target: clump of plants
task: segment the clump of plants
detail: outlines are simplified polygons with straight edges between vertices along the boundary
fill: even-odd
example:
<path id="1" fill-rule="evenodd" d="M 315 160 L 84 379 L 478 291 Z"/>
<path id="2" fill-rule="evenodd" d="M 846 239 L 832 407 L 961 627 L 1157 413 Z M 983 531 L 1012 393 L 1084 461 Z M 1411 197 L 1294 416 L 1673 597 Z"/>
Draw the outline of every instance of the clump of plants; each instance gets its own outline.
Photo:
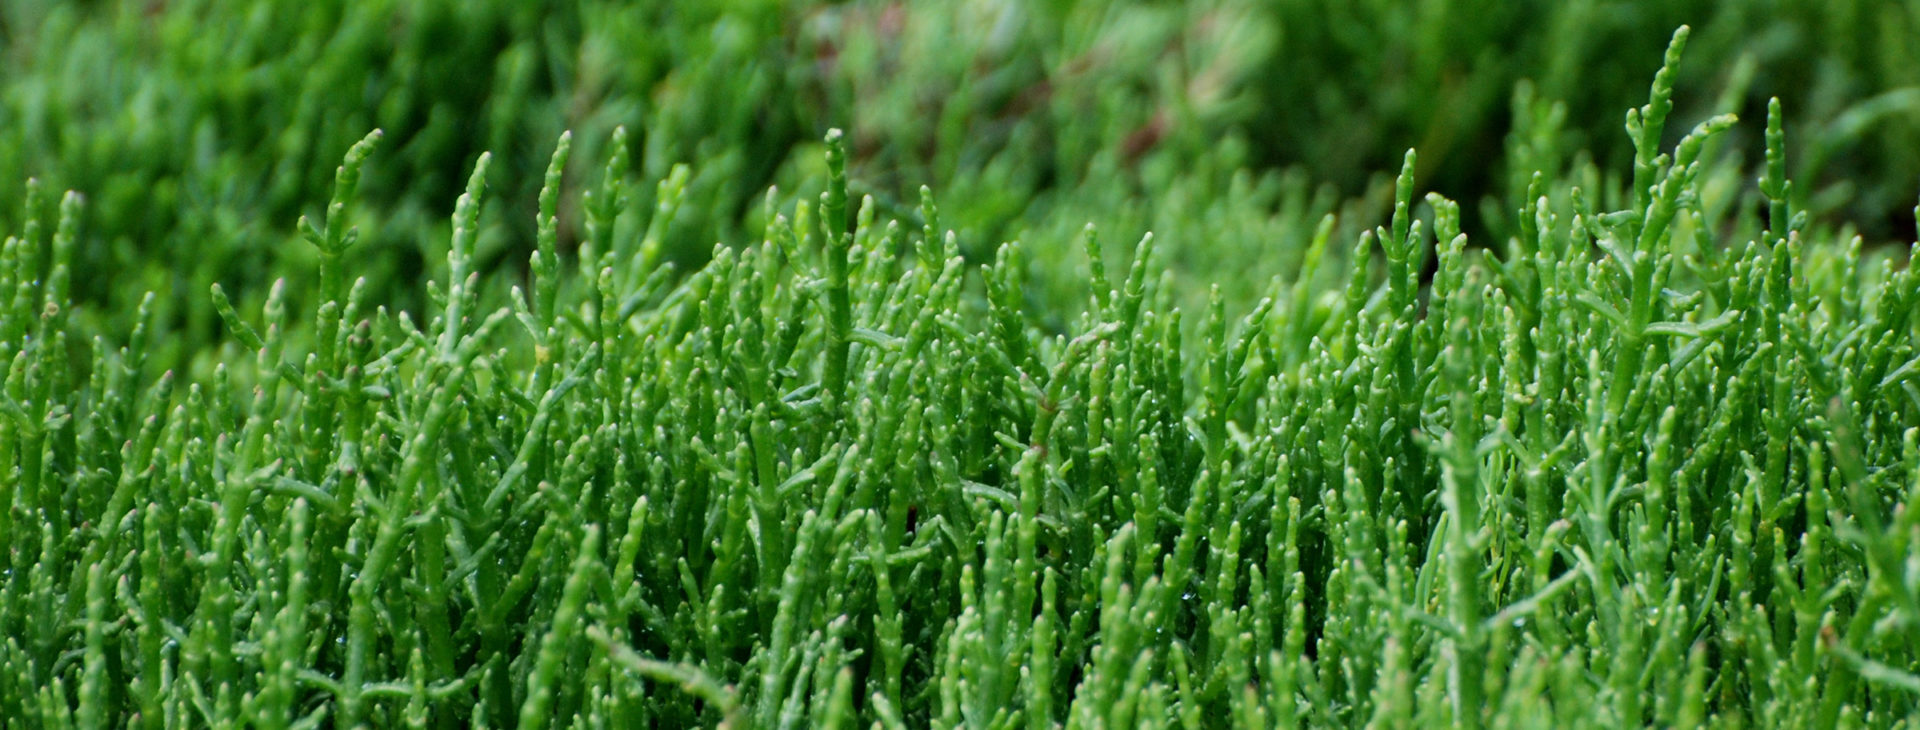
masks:
<path id="1" fill-rule="evenodd" d="M 682 272 L 662 250 L 689 176 L 667 175 L 644 208 L 631 205 L 624 132 L 614 132 L 601 181 L 577 195 L 584 231 L 576 251 L 559 245 L 571 136 L 561 135 L 542 184 L 525 280 L 486 282 L 475 266 L 491 158 L 481 154 L 452 213 L 448 254 L 418 310 L 389 310 L 354 272 L 356 190 L 380 132 L 348 150 L 324 214 L 297 226 L 315 255 L 311 304 L 294 307 L 278 286 L 256 310 L 211 289 L 224 343 L 205 373 L 147 373 L 153 310 L 144 305 L 126 330 L 90 331 L 75 314 L 73 254 L 84 198 L 28 192 L 29 221 L 0 251 L 0 718 L 41 727 L 723 727 L 1898 726 L 1920 705 L 1920 386 L 1920 276 L 1796 212 L 1779 105 L 1769 106 L 1757 189 L 1715 144 L 1734 118 L 1710 117 L 1664 148 L 1684 30 L 1675 36 L 1647 103 L 1627 114 L 1632 170 L 1533 174 L 1506 240 L 1468 242 L 1459 204 L 1419 190 L 1409 152 L 1385 224 L 1346 239 L 1332 214 L 1300 238 L 1296 268 L 1236 312 L 1218 290 L 1196 311 L 1165 269 L 1169 249 L 1207 240 L 1115 242 L 1086 227 L 1081 262 L 1063 262 L 1015 241 L 970 264 L 932 194 L 888 208 L 850 191 L 845 138 L 829 132 L 819 199 L 767 195 L 758 236 L 716 246 L 708 264 Z M 1030 296 L 1031 282 L 1085 271 L 1078 302 Z M 1556 144 L 1546 116 L 1509 144 L 1516 156 Z"/>

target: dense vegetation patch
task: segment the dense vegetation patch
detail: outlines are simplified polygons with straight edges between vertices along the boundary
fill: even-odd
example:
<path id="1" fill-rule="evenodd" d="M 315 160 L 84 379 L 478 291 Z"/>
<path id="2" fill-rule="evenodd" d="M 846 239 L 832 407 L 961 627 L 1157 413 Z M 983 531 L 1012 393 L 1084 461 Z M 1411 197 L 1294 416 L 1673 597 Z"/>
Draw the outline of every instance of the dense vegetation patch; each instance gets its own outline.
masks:
<path id="1" fill-rule="evenodd" d="M 216 285 L 206 301 L 223 326 L 185 368 L 152 375 L 157 299 L 101 316 L 76 303 L 75 281 L 107 272 L 75 263 L 85 201 L 26 189 L 26 221 L 0 254 L 0 716 L 24 726 L 937 726 L 941 727 L 1596 726 L 1895 726 L 1920 705 L 1920 370 L 1915 344 L 1920 276 L 1796 211 L 1779 104 L 1769 105 L 1759 170 L 1718 149 L 1731 115 L 1667 135 L 1683 32 L 1675 36 L 1647 103 L 1627 115 L 1631 168 L 1539 166 L 1491 229 L 1512 234 L 1469 247 L 1459 204 L 1418 190 L 1412 152 L 1393 186 L 1386 224 L 1370 230 L 1267 178 L 1153 191 L 1187 237 L 1118 246 L 1096 228 L 968 253 L 955 230 L 998 230 L 937 205 L 859 194 L 842 134 L 826 135 L 815 199 L 772 192 L 703 263 L 681 267 L 668 239 L 680 215 L 733 216 L 687 202 L 699 170 L 669 169 L 652 191 L 632 189 L 626 132 L 611 132 L 596 184 L 567 186 L 573 137 L 561 134 L 539 185 L 525 280 L 483 263 L 490 155 L 473 164 L 420 306 L 398 308 L 358 273 L 362 174 L 391 144 L 376 131 L 348 150 L 324 213 L 296 227 L 312 258 L 299 305 L 280 287 L 238 306 Z M 1174 252 L 1223 267 L 1279 256 L 1286 274 L 1268 282 L 1221 270 L 1222 280 L 1262 296 L 1197 292 L 1167 262 Z M 1510 143 L 1511 165 L 1568 156 L 1549 104 Z M 562 249 L 562 220 L 579 219 L 578 245 Z"/>
<path id="2" fill-rule="evenodd" d="M 372 128 L 387 132 L 352 214 L 364 233 L 353 274 L 370 282 L 369 303 L 417 312 L 427 305 L 419 281 L 445 274 L 449 208 L 482 150 L 494 155 L 474 264 L 491 296 L 523 277 L 538 192 L 554 138 L 571 128 L 580 163 L 605 161 L 614 127 L 627 127 L 634 208 L 653 210 L 655 183 L 689 165 L 680 210 L 659 232 L 663 260 L 700 266 L 717 240 L 737 244 L 758 235 L 761 196 L 770 185 L 815 195 L 825 174 L 819 140 L 828 127 L 847 129 L 854 196 L 874 195 L 883 218 L 911 215 L 921 184 L 932 185 L 970 263 L 990 262 L 1000 241 L 1023 240 L 1036 263 L 1075 260 L 1074 232 L 1093 220 L 1116 242 L 1151 232 L 1180 244 L 1163 249 L 1185 307 L 1196 312 L 1215 283 L 1233 308 L 1252 306 L 1273 276 L 1291 276 L 1320 216 L 1340 212 L 1335 240 L 1348 241 L 1387 216 L 1401 153 L 1418 147 L 1422 187 L 1462 202 L 1466 231 L 1482 244 L 1510 238 L 1531 177 L 1628 170 L 1636 150 L 1619 131 L 1621 110 L 1640 103 L 1670 29 L 1689 22 L 1694 62 L 1675 70 L 1676 106 L 1664 146 L 1700 120 L 1727 111 L 1758 121 L 1769 97 L 1780 97 L 1795 135 L 1795 204 L 1819 222 L 1854 222 L 1872 245 L 1911 240 L 1912 176 L 1920 158 L 1920 16 L 1908 4 L 1870 0 L 1523 0 L 1492 7 L 1476 0 L 1259 0 L 1014 2 L 1008 0 L 684 3 L 620 0 L 13 0 L 0 5 L 0 206 L 0 231 L 22 231 L 26 179 L 89 196 L 72 259 L 81 272 L 72 290 L 85 325 L 126 333 L 146 291 L 158 291 L 149 362 L 209 377 L 221 320 L 200 292 L 221 282 L 239 307 L 257 312 L 277 279 L 297 312 L 318 307 L 315 253 L 295 238 L 290 222 L 327 200 L 340 154 Z M 1030 282 L 1048 311 L 1063 311 L 1083 299 L 1084 271 L 1036 269 Z M 1741 155 L 1758 164 L 1760 124 L 1730 130 L 1705 156 Z M 586 226 L 570 191 L 559 209 L 559 251 L 572 253 Z M 565 191 L 589 190 L 600 172 L 583 163 L 567 170 Z"/>

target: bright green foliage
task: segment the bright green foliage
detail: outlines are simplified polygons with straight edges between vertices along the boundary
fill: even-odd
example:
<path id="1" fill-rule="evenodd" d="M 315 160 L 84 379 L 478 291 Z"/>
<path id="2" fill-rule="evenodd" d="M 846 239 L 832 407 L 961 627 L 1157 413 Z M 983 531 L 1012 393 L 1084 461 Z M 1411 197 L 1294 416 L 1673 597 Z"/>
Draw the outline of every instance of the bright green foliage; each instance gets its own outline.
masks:
<path id="1" fill-rule="evenodd" d="M 352 213 L 364 236 L 351 275 L 368 280 L 368 304 L 419 311 L 422 279 L 445 276 L 448 209 L 482 150 L 495 156 L 474 264 L 491 298 L 521 278 L 551 140 L 571 128 L 583 162 L 629 154 L 633 209 L 653 211 L 657 184 L 688 164 L 673 224 L 617 232 L 653 238 L 657 260 L 700 266 L 717 240 L 735 244 L 757 235 L 760 197 L 769 186 L 816 193 L 825 177 L 819 140 L 829 126 L 848 130 L 853 201 L 872 193 L 881 219 L 911 215 L 921 184 L 934 185 L 968 262 L 990 262 L 1000 241 L 1023 240 L 1050 331 L 1067 326 L 1061 305 L 1084 297 L 1074 234 L 1091 219 L 1115 242 L 1154 231 L 1166 241 L 1217 241 L 1165 249 L 1181 305 L 1196 312 L 1215 283 L 1236 307 L 1256 302 L 1274 274 L 1291 275 L 1318 219 L 1348 197 L 1335 240 L 1349 240 L 1391 205 L 1391 174 L 1405 147 L 1419 147 L 1423 185 L 1462 202 L 1470 235 L 1505 241 L 1536 170 L 1553 179 L 1593 157 L 1602 169 L 1624 173 L 1636 147 L 1618 133 L 1620 110 L 1644 99 L 1645 81 L 1671 27 L 1693 23 L 1695 63 L 1677 71 L 1676 128 L 1725 111 L 1757 120 L 1769 95 L 1785 100 L 1798 151 L 1788 162 L 1804 211 L 1858 224 L 1871 244 L 1905 239 L 1920 142 L 1920 17 L 1908 3 L 1873 0 L 1420 0 L 1211 0 L 671 2 L 645 0 L 7 0 L 0 8 L 0 230 L 21 231 L 27 216 L 17 209 L 28 177 L 88 194 L 75 270 L 112 273 L 73 281 L 82 323 L 124 333 L 146 290 L 156 291 L 150 363 L 210 378 L 222 320 L 201 292 L 220 282 L 243 310 L 258 311 L 279 278 L 295 312 L 318 306 L 317 250 L 300 244 L 288 220 L 321 214 L 340 153 L 374 127 L 388 132 Z M 593 222 L 576 195 L 601 179 L 583 164 L 570 171 L 558 226 L 560 252 L 573 252 Z M 1502 134 L 1537 143 L 1549 122 L 1562 143 L 1502 157 Z M 1734 130 L 1725 146 L 1757 154 L 1761 127 Z M 614 126 L 632 132 L 620 151 L 608 148 Z"/>
<path id="2" fill-rule="evenodd" d="M 211 291 L 226 343 L 208 372 L 147 376 L 153 307 L 100 337 L 71 321 L 79 196 L 26 223 L 0 254 L 0 716 L 30 727 L 392 727 L 1355 727 L 1894 726 L 1920 717 L 1920 512 L 1920 277 L 1796 212 L 1778 104 L 1769 108 L 1757 196 L 1738 157 L 1716 151 L 1727 115 L 1667 135 L 1682 29 L 1645 105 L 1628 116 L 1632 169 L 1539 169 L 1505 224 L 1515 235 L 1470 250 L 1459 204 L 1419 190 L 1408 152 L 1385 225 L 1347 238 L 1325 202 L 1206 220 L 1113 254 L 1097 231 L 1001 246 L 971 265 L 951 229 L 1000 222 L 860 195 L 843 134 L 826 135 L 819 201 L 768 194 L 758 230 L 714 248 L 710 263 L 682 272 L 662 247 L 704 172 L 670 169 L 640 206 L 624 144 L 613 144 L 584 194 L 565 187 L 576 138 L 560 135 L 536 199 L 525 285 L 482 272 L 492 157 L 478 154 L 447 226 L 445 260 L 416 309 L 387 308 L 357 272 L 356 187 L 392 144 L 376 131 L 348 150 L 324 214 L 298 224 L 314 255 L 310 305 L 292 306 L 279 285 L 256 307 Z M 1165 262 L 1208 243 L 1208 227 L 1285 228 L 1291 269 L 1245 308 L 1237 291 L 1190 297 Z M 1566 159 L 1550 116 L 1515 132 L 1513 158 Z M 580 247 L 562 252 L 561 220 L 584 220 Z"/>

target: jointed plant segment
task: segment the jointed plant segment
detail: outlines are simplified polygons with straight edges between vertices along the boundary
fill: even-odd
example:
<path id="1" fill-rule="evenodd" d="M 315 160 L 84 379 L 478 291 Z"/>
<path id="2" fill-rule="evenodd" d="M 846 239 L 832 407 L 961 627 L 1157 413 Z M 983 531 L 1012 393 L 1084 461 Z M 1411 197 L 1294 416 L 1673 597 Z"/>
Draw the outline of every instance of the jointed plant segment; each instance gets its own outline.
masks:
<path id="1" fill-rule="evenodd" d="M 690 172 L 665 175 L 650 210 L 629 209 L 622 132 L 585 209 L 579 252 L 562 252 L 559 225 L 572 137 L 560 137 L 539 198 L 529 280 L 500 302 L 474 266 L 490 158 L 481 155 L 454 210 L 445 278 L 428 284 L 428 311 L 389 311 L 354 275 L 353 193 L 379 132 L 349 150 L 324 217 L 298 226 L 318 252 L 317 302 L 291 307 L 279 288 L 257 312 L 212 291 L 230 346 L 209 377 L 145 376 L 148 312 L 128 331 L 92 336 L 71 322 L 72 247 L 82 199 L 72 194 L 0 249 L 0 717 L 23 727 L 456 727 L 1214 727 L 1895 726 L 1920 706 L 1920 359 L 1914 351 L 1920 276 L 1811 226 L 1791 208 L 1778 104 L 1769 108 L 1759 217 L 1714 183 L 1744 174 L 1711 151 L 1732 117 L 1714 117 L 1663 149 L 1682 30 L 1644 108 L 1627 115 L 1636 164 L 1614 184 L 1596 174 L 1534 174 L 1512 239 L 1468 249 L 1459 205 L 1436 194 L 1419 199 L 1409 152 L 1388 223 L 1343 246 L 1329 214 L 1288 277 L 1242 315 L 1217 288 L 1205 312 L 1184 315 L 1162 264 L 1166 247 L 1207 243 L 1144 238 L 1111 277 L 1096 229 L 1084 231 L 1091 290 L 1078 308 L 1028 296 L 1028 248 L 1007 242 L 982 266 L 967 263 L 931 195 L 891 216 L 850 192 L 844 136 L 826 135 L 826 185 L 817 205 L 768 196 L 761 236 L 717 247 L 706 267 L 681 273 L 659 255 Z M 1520 129 L 1516 149 L 1551 157 L 1552 129 Z M 615 235 L 621 217 L 646 219 L 640 236 Z"/>

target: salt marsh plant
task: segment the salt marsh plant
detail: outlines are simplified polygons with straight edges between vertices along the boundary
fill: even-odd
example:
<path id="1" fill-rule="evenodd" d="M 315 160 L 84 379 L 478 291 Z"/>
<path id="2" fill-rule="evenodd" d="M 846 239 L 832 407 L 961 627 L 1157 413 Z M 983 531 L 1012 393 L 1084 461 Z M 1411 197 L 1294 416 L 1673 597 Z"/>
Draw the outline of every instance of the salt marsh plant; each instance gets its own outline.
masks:
<path id="1" fill-rule="evenodd" d="M 1668 30 L 1692 22 L 1694 62 L 1679 68 L 1670 146 L 1694 121 L 1729 111 L 1758 121 L 1769 96 L 1781 96 L 1793 131 L 1797 210 L 1858 224 L 1870 244 L 1909 238 L 1912 172 L 1920 163 L 1920 16 L 1906 3 L 1865 0 L 1523 0 L 1492 8 L 1476 0 L 1284 0 L 1018 2 L 1013 0 L 681 3 L 652 0 L 9 0 L 0 14 L 0 231 L 24 230 L 24 180 L 85 192 L 89 201 L 71 259 L 81 275 L 71 283 L 81 325 L 124 334 L 146 291 L 155 291 L 147 379 L 167 369 L 209 378 L 222 321 L 203 291 L 220 282 L 243 310 L 258 311 L 277 279 L 295 312 L 317 307 L 317 250 L 298 244 L 290 221 L 326 202 L 340 154 L 372 128 L 387 131 L 352 213 L 363 234 L 352 273 L 370 286 L 367 303 L 418 312 L 428 304 L 419 281 L 445 274 L 449 208 L 482 150 L 494 160 L 473 263 L 490 289 L 521 279 L 551 140 L 571 128 L 578 154 L 559 207 L 559 251 L 571 255 L 586 226 L 578 200 L 617 125 L 629 128 L 633 206 L 651 211 L 656 182 L 689 165 L 675 222 L 657 231 L 662 259 L 685 269 L 703 264 L 717 240 L 739 245 L 759 234 L 760 197 L 770 185 L 812 197 L 826 176 L 819 139 L 828 127 L 848 129 L 852 199 L 873 195 L 881 218 L 911 217 L 921 184 L 932 184 L 969 262 L 990 261 L 1004 239 L 1026 244 L 1039 318 L 1055 332 L 1085 294 L 1074 233 L 1093 220 L 1111 240 L 1209 241 L 1162 249 L 1183 309 L 1200 312 L 1213 283 L 1236 311 L 1260 299 L 1272 275 L 1292 275 L 1321 215 L 1340 212 L 1334 240 L 1349 241 L 1389 210 L 1399 154 L 1418 146 L 1422 187 L 1460 201 L 1476 243 L 1511 238 L 1534 171 L 1556 181 L 1592 158 L 1600 170 L 1630 170 L 1634 146 L 1619 132 L 1618 110 L 1640 102 Z M 1506 129 L 1554 115 L 1559 143 L 1521 156 L 1500 154 Z M 1759 152 L 1758 123 L 1726 134 L 1727 152 Z M 1112 267 L 1125 264 L 1124 246 L 1108 246 Z"/>
<path id="2" fill-rule="evenodd" d="M 1385 224 L 1355 235 L 1331 213 L 1300 235 L 1295 267 L 1242 309 L 1218 289 L 1195 311 L 1165 269 L 1170 247 L 1207 244 L 1145 237 L 1125 248 L 1087 226 L 1076 263 L 1010 241 L 970 264 L 934 192 L 891 207 L 855 192 L 844 135 L 826 135 L 819 199 L 767 194 L 756 232 L 684 271 L 661 248 L 696 171 L 668 172 L 638 207 L 622 130 L 613 132 L 595 185 L 566 190 L 573 137 L 561 134 L 540 187 L 525 281 L 485 280 L 477 263 L 492 158 L 480 154 L 452 213 L 446 259 L 414 310 L 388 308 L 355 272 L 357 190 L 367 162 L 385 153 L 377 131 L 348 150 L 324 213 L 296 226 L 314 260 L 311 304 L 294 307 L 278 285 L 254 308 L 211 288 L 222 344 L 210 368 L 149 375 L 154 309 L 143 304 L 124 330 L 88 331 L 72 296 L 81 196 L 27 191 L 27 221 L 0 256 L 0 716 L 20 727 L 1009 727 L 1586 726 L 1900 726 L 1920 706 L 1920 359 L 1914 351 L 1920 276 L 1796 211 L 1779 104 L 1768 107 L 1757 188 L 1733 156 L 1714 154 L 1730 115 L 1667 135 L 1684 29 L 1675 36 L 1647 103 L 1627 114 L 1631 169 L 1544 170 L 1527 178 L 1506 239 L 1468 245 L 1460 205 L 1420 190 L 1408 152 Z M 1510 155 L 1552 157 L 1559 141 L 1550 114 L 1516 132 Z M 1065 271 L 1086 271 L 1072 304 L 1031 292 Z M 575 199 L 585 228 L 576 251 L 561 248 L 560 220 Z"/>

